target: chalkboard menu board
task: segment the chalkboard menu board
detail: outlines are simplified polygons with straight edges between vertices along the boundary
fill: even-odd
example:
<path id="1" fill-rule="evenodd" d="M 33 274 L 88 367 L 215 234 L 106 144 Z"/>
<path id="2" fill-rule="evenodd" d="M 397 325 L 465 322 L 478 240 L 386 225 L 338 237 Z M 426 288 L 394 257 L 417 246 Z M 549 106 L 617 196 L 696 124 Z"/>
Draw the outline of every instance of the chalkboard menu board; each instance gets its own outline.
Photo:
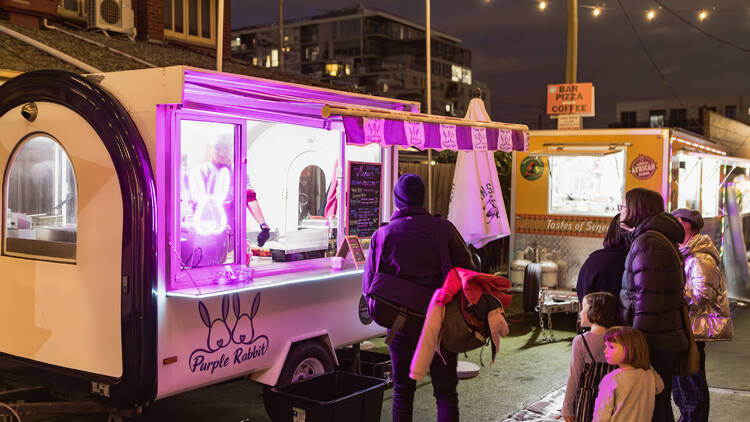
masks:
<path id="1" fill-rule="evenodd" d="M 380 225 L 381 187 L 382 165 L 378 163 L 349 162 L 349 184 L 347 234 L 362 237 L 370 237 Z"/>

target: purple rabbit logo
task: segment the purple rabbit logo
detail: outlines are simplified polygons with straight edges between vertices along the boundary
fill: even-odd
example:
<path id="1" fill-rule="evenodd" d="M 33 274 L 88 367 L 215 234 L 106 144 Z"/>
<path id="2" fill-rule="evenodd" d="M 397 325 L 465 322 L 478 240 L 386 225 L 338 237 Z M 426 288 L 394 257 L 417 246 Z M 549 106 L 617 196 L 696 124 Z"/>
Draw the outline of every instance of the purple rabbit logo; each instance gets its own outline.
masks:
<path id="1" fill-rule="evenodd" d="M 225 296 L 222 300 L 222 318 L 218 318 L 213 321 L 211 319 L 207 309 L 203 302 L 199 302 L 198 306 L 201 319 L 205 325 L 209 328 L 206 344 L 209 352 L 213 352 L 229 345 L 231 338 L 231 333 L 225 319 L 228 317 L 229 303 L 228 298 Z"/>
<path id="2" fill-rule="evenodd" d="M 227 320 L 229 313 L 229 296 L 223 296 L 221 303 L 221 316 L 212 321 L 206 305 L 202 302 L 198 304 L 200 319 L 208 329 L 206 348 L 199 348 L 192 352 L 188 363 L 191 371 L 208 372 L 212 373 L 217 369 L 240 363 L 263 356 L 269 348 L 269 341 L 266 335 L 256 336 L 253 321 L 259 311 L 261 300 L 261 294 L 257 293 L 253 300 L 249 314 L 242 312 L 239 294 L 235 293 L 232 297 L 232 304 L 235 320 L 234 327 L 230 330 Z M 233 345 L 237 346 L 232 350 L 219 354 L 218 352 Z"/>
<path id="3" fill-rule="evenodd" d="M 258 341 L 265 341 L 266 345 L 269 342 L 267 336 L 263 335 L 255 337 L 255 331 L 253 321 L 257 313 L 260 306 L 261 293 L 257 293 L 253 301 L 250 314 L 241 313 L 240 300 L 238 293 L 233 295 L 233 308 L 236 319 L 235 325 L 232 331 L 232 341 L 236 344 L 250 345 Z"/>
<path id="4" fill-rule="evenodd" d="M 383 139 L 381 134 L 384 128 L 384 121 L 381 119 L 369 119 L 366 121 L 365 136 L 367 142 L 372 143 L 382 143 Z"/>

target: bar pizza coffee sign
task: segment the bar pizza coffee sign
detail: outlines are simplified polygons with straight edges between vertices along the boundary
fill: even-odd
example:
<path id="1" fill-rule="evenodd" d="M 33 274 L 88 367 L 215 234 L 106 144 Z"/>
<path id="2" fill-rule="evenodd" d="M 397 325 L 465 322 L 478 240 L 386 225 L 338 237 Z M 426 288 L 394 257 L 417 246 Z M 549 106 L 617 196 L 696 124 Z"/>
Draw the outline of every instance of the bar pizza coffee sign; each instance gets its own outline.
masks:
<path id="1" fill-rule="evenodd" d="M 573 216 L 539 215 L 520 214 L 516 216 L 515 229 L 516 233 L 551 235 L 571 236 L 584 237 L 604 237 L 610 222 L 611 218 L 606 217 Z"/>
<path id="2" fill-rule="evenodd" d="M 559 115 L 570 115 L 587 116 L 595 116 L 594 87 L 592 83 L 575 83 L 573 84 L 549 84 L 547 87 L 547 114 L 552 116 Z"/>

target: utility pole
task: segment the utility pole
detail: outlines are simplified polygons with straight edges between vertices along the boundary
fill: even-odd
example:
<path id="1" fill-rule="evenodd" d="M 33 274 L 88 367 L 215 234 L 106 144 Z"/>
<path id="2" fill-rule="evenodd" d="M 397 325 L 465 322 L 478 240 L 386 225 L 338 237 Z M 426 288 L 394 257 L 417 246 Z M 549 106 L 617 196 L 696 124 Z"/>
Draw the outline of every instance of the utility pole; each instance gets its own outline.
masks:
<path id="1" fill-rule="evenodd" d="M 426 35 L 426 84 L 425 88 L 426 106 L 426 113 L 431 115 L 431 39 L 430 4 L 430 0 L 426 0 L 426 23 L 425 27 Z M 432 149 L 428 149 L 428 175 L 427 188 L 428 186 L 427 208 L 428 212 L 432 213 Z"/>
<path id="2" fill-rule="evenodd" d="M 578 36 L 578 11 L 577 0 L 567 0 L 567 28 L 566 73 L 566 83 L 577 83 L 577 58 Z"/>
<path id="3" fill-rule="evenodd" d="M 279 69 L 284 72 L 284 54 L 283 21 L 283 0 L 278 0 L 279 27 Z"/>
<path id="4" fill-rule="evenodd" d="M 223 56 L 223 44 L 224 8 L 224 0 L 218 0 L 218 12 L 217 33 L 216 48 L 217 52 L 216 67 L 217 71 L 222 72 Z"/>

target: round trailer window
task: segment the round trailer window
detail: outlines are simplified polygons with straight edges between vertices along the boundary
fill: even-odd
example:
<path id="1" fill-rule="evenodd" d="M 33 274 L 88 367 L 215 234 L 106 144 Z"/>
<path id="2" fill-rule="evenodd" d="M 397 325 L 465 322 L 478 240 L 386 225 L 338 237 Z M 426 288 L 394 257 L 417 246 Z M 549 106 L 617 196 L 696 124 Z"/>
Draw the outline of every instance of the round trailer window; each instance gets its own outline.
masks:
<path id="1" fill-rule="evenodd" d="M 20 255 L 26 257 L 42 257 L 74 263 L 76 254 L 78 201 L 76 177 L 69 156 L 58 142 L 47 134 L 35 134 L 20 144 L 10 163 L 5 186 L 6 190 L 6 202 L 4 252 L 9 255 Z"/>

